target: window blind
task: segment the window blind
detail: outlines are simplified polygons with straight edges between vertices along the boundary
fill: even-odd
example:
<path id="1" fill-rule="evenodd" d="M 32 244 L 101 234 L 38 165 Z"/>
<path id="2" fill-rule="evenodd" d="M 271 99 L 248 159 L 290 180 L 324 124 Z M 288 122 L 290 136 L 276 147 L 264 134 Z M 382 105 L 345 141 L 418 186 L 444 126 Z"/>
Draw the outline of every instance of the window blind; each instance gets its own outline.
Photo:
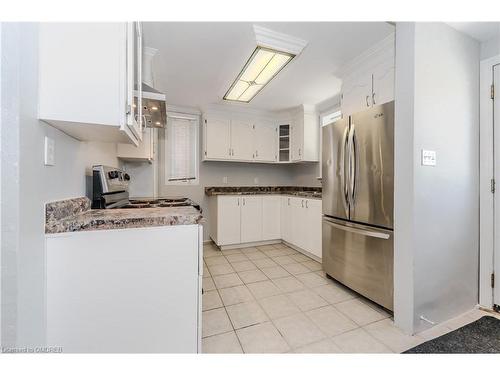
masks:
<path id="1" fill-rule="evenodd" d="M 167 177 L 168 181 L 173 181 L 192 180 L 196 179 L 196 144 L 197 146 L 196 122 L 192 120 L 179 118 L 169 118 L 170 121 L 167 124 L 167 148 L 168 152 L 166 153 Z"/>

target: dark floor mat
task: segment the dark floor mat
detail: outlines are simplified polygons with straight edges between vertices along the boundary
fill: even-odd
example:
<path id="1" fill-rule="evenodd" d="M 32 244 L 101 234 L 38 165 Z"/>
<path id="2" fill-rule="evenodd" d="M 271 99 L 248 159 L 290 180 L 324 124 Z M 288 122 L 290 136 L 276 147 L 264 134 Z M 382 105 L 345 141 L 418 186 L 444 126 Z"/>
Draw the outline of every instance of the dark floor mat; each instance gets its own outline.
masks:
<path id="1" fill-rule="evenodd" d="M 485 316 L 471 323 L 451 332 L 410 349 L 404 353 L 420 354 L 441 353 L 500 353 L 500 320 L 490 316 Z"/>

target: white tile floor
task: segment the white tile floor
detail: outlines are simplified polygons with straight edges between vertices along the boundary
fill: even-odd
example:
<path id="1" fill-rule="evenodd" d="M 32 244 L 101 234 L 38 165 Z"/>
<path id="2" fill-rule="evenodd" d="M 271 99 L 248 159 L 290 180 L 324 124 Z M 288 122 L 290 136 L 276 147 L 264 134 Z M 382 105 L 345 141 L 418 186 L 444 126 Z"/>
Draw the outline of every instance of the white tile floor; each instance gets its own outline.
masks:
<path id="1" fill-rule="evenodd" d="M 389 314 L 378 306 L 354 293 L 340 284 L 326 278 L 319 263 L 282 244 L 221 251 L 211 244 L 204 246 L 203 313 L 203 331 L 202 348 L 205 353 L 398 353 L 471 322 L 488 313 L 475 310 L 414 336 L 406 335 L 394 326 Z"/>

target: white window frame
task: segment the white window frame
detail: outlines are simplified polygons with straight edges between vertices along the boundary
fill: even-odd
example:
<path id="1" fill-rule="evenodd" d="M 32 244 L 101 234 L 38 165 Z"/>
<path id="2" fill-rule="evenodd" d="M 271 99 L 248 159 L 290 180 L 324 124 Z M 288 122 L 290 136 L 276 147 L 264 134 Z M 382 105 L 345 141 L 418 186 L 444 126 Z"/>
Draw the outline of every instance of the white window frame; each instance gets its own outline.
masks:
<path id="1" fill-rule="evenodd" d="M 165 131 L 164 144 L 164 174 L 165 172 L 164 183 L 165 185 L 174 186 L 195 186 L 199 184 L 200 144 L 199 142 L 200 138 L 200 119 L 198 115 L 187 114 L 175 112 L 167 112 L 167 122 Z M 195 150 L 194 154 L 195 162 L 195 179 L 191 180 L 184 180 L 170 181 L 168 180 L 169 172 L 169 168 L 170 164 L 168 159 L 170 155 L 168 141 L 168 133 L 169 119 L 180 119 L 187 120 L 195 122 Z"/>

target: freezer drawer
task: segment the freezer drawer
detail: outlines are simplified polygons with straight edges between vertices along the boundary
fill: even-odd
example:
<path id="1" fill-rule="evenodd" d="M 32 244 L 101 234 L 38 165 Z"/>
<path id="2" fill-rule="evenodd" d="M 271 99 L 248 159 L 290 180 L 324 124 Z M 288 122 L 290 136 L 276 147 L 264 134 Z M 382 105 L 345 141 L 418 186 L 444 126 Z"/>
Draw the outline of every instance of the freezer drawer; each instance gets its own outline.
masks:
<path id="1" fill-rule="evenodd" d="M 393 232 L 376 228 L 354 224 L 339 220 L 324 217 L 322 223 L 323 243 L 322 258 L 324 270 L 328 275 L 362 295 L 392 311 L 393 307 Z"/>

